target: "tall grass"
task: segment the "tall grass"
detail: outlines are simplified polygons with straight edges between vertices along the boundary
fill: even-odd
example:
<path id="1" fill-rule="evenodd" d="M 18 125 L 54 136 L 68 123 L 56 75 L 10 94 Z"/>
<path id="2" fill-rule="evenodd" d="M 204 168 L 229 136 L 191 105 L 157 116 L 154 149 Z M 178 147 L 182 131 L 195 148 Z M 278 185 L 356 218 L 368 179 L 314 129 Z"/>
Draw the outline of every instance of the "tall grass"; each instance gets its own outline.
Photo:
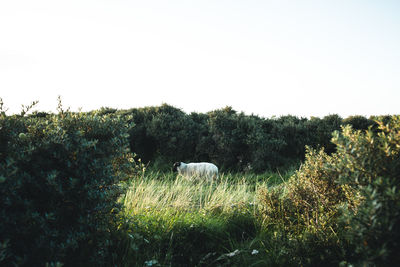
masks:
<path id="1" fill-rule="evenodd" d="M 240 203 L 255 203 L 255 197 L 254 191 L 259 185 L 253 186 L 248 184 L 244 179 L 235 183 L 230 182 L 227 176 L 223 176 L 219 182 L 211 182 L 201 181 L 197 182 L 189 181 L 179 176 L 174 181 L 172 178 L 173 174 L 165 174 L 153 173 L 142 180 L 133 180 L 124 198 L 124 205 L 128 213 L 134 215 L 142 212 L 151 208 L 163 212 L 173 209 L 180 212 L 189 212 L 219 208 L 221 211 L 228 212 L 233 205 Z"/>
<path id="2" fill-rule="evenodd" d="M 257 194 L 260 188 L 275 185 L 289 178 L 291 171 L 283 175 L 272 173 L 258 174 L 222 174 L 217 181 L 210 182 L 204 181 L 191 181 L 172 173 L 163 173 L 152 171 L 131 180 L 127 183 L 127 191 L 121 200 L 124 205 L 124 212 L 130 219 L 130 238 L 125 245 L 126 266 L 143 266 L 143 264 L 158 266 L 205 266 L 238 263 L 243 264 L 260 262 L 264 264 L 265 252 L 261 251 L 263 245 L 260 238 L 261 228 L 261 222 L 258 215 L 260 209 Z"/>

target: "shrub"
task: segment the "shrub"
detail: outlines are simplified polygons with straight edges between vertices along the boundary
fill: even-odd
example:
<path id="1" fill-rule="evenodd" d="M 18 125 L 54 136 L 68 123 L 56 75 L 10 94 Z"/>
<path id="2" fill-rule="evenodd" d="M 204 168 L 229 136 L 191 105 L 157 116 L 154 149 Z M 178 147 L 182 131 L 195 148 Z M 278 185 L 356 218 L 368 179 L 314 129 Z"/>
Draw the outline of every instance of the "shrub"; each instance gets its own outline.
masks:
<path id="1" fill-rule="evenodd" d="M 287 225 L 291 230 L 298 229 L 305 229 L 322 230 L 321 233 L 325 231 L 326 216 L 337 211 L 336 205 L 346 199 L 344 192 L 341 186 L 334 182 L 338 174 L 324 167 L 332 163 L 337 159 L 324 153 L 323 149 L 318 152 L 312 148 L 307 148 L 306 161 L 296 173 L 285 183 L 273 189 L 262 189 L 260 197 L 264 204 L 265 214 L 270 218 L 283 220 L 282 223 Z"/>
<path id="2" fill-rule="evenodd" d="M 359 264 L 368 265 L 372 264 L 387 265 L 400 262 L 400 257 L 398 253 L 400 236 L 400 154 L 400 116 L 394 116 L 389 120 L 377 120 L 378 130 L 375 134 L 371 127 L 366 132 L 355 131 L 348 127 L 343 128 L 342 134 L 336 133 L 333 140 L 337 147 L 337 153 L 341 160 L 334 166 L 339 173 L 338 182 L 348 185 L 360 192 L 364 200 L 355 212 L 345 208 L 342 223 L 345 230 L 342 234 L 343 238 L 355 249 L 348 256 L 350 261 Z"/>
<path id="3" fill-rule="evenodd" d="M 358 116 L 351 116 L 343 120 L 343 124 L 346 125 L 351 125 L 351 127 L 355 130 L 368 130 L 369 127 L 375 125 L 375 121 L 371 119 L 366 118 L 362 116 L 356 115 Z"/>
<path id="4" fill-rule="evenodd" d="M 400 181 L 400 116 L 394 116 L 389 120 L 385 117 L 386 125 L 382 120 L 377 120 L 378 130 L 371 127 L 366 131 L 354 130 L 348 125 L 342 128 L 341 133 L 335 131 L 332 141 L 335 146 L 336 152 L 328 156 L 323 150 L 319 152 L 308 148 L 305 162 L 299 171 L 286 183 L 272 190 L 260 190 L 259 194 L 262 205 L 266 225 L 283 232 L 295 241 L 296 246 L 290 246 L 290 242 L 283 244 L 291 247 L 293 258 L 305 264 L 318 264 L 318 262 L 337 264 L 378 265 L 389 265 L 400 262 L 400 257 L 398 253 L 400 236 L 400 195 L 399 191 Z"/>
<path id="5" fill-rule="evenodd" d="M 261 172 L 267 169 L 273 169 L 277 167 L 277 166 L 281 166 L 284 161 L 284 157 L 283 157 L 281 152 L 287 144 L 277 133 L 278 132 L 275 128 L 276 122 L 272 120 L 261 120 L 253 118 L 252 126 L 251 130 L 247 136 L 247 143 L 249 146 L 250 155 L 249 158 L 251 161 L 248 166 L 252 168 L 250 169 L 255 172 Z"/>
<path id="6" fill-rule="evenodd" d="M 0 200 L 2 207 L 0 214 L 0 265 L 5 266 L 38 266 L 64 264 L 68 266 L 101 266 L 111 259 L 112 233 L 116 231 L 118 206 L 115 201 L 119 193 L 116 184 L 131 170 L 132 156 L 129 152 L 127 139 L 130 126 L 117 118 L 112 117 L 65 112 L 61 111 L 58 115 L 48 115 L 44 117 L 36 117 L 6 116 L 4 112 L 0 115 Z"/>
<path id="7" fill-rule="evenodd" d="M 296 263 L 302 265 L 327 265 L 332 264 L 337 265 L 343 257 L 341 249 L 341 243 L 337 236 L 338 229 L 337 220 L 340 215 L 340 207 L 350 197 L 354 197 L 354 192 L 336 183 L 337 172 L 326 167 L 336 162 L 337 158 L 326 154 L 323 150 L 317 151 L 308 147 L 305 162 L 297 172 L 286 182 L 273 188 L 264 188 L 259 191 L 259 197 L 264 217 L 264 227 L 268 230 L 286 238 L 277 240 L 283 250 L 287 250 L 292 264 Z"/>
<path id="8" fill-rule="evenodd" d="M 308 121 L 306 123 L 308 139 L 306 144 L 314 148 L 324 148 L 326 153 L 331 154 L 335 151 L 335 145 L 331 141 L 332 133 L 335 131 L 340 130 L 340 126 L 342 125 L 343 121 L 341 117 L 334 114 L 326 116 L 321 119 L 319 118 L 313 117 Z"/>

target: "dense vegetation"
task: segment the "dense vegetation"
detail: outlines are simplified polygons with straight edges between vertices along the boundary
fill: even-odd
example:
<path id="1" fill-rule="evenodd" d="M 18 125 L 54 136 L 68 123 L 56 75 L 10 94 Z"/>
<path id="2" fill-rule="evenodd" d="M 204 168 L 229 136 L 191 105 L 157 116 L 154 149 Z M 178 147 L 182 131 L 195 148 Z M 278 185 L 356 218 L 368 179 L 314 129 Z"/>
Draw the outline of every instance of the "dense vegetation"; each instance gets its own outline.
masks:
<path id="1" fill-rule="evenodd" d="M 148 162 L 160 169 L 169 169 L 171 162 L 182 161 L 208 161 L 216 163 L 222 170 L 237 171 L 250 171 L 258 173 L 279 168 L 284 168 L 304 160 L 305 150 L 306 145 L 316 148 L 324 147 L 328 153 L 334 152 L 334 147 L 330 141 L 333 131 L 340 130 L 340 125 L 349 124 L 355 129 L 366 130 L 370 125 L 375 125 L 374 118 L 367 119 L 361 116 L 355 116 L 344 119 L 337 115 L 330 115 L 321 119 L 316 117 L 309 119 L 289 115 L 276 118 L 266 118 L 237 112 L 230 107 L 205 113 L 195 113 L 187 114 L 176 108 L 166 104 L 158 107 L 150 107 L 125 110 L 119 110 L 104 108 L 100 110 L 100 114 L 113 114 L 121 116 L 129 116 L 135 125 L 130 131 L 130 142 L 131 148 L 144 163 Z"/>
<path id="2" fill-rule="evenodd" d="M 128 134 L 130 127 L 126 122 L 115 117 L 92 115 L 64 112 L 60 106 L 59 114 L 46 116 L 46 118 L 16 116 L 6 116 L 3 110 L 0 115 L 0 201 L 1 205 L 0 216 L 0 266 L 42 266 L 46 263 L 54 267 L 60 262 L 70 266 L 100 265 L 112 260 L 111 248 L 115 246 L 114 241 L 117 228 L 117 218 L 116 214 L 121 206 L 116 201 L 119 195 L 116 184 L 130 174 L 133 158 L 129 151 Z"/>
<path id="3" fill-rule="evenodd" d="M 7 116 L 0 101 L 0 199 L 2 207 L 0 214 L 0 266 L 247 266 L 391 265 L 399 264 L 400 216 L 400 116 L 366 118 L 359 116 L 343 119 L 336 115 L 309 119 L 286 116 L 268 119 L 236 112 L 229 107 L 204 114 L 187 114 L 169 105 L 129 110 L 102 109 L 88 113 L 63 111 L 60 103 L 58 115 L 36 112 L 27 115 L 28 107 L 19 115 Z M 175 176 L 170 170 L 171 163 L 178 161 L 211 161 L 222 167 L 223 172 L 219 180 L 212 182 L 193 182 Z"/>

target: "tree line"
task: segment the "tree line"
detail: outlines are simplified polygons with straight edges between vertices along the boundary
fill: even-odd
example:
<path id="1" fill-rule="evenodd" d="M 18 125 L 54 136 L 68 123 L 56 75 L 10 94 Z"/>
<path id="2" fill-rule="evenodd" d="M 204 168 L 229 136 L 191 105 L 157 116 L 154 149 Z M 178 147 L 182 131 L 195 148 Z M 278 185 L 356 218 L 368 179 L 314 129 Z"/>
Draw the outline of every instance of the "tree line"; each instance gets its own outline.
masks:
<path id="1" fill-rule="evenodd" d="M 131 150 L 144 162 L 165 170 L 175 161 L 207 161 L 215 163 L 224 170 L 261 172 L 290 166 L 304 160 L 306 145 L 317 149 L 323 147 L 328 154 L 334 152 L 335 146 L 331 143 L 332 133 L 340 129 L 342 125 L 351 125 L 354 130 L 365 130 L 370 127 L 376 128 L 375 117 L 352 116 L 344 119 L 336 114 L 329 115 L 322 118 L 317 117 L 305 118 L 290 115 L 278 117 L 265 118 L 255 115 L 247 115 L 242 112 L 237 112 L 230 106 L 205 113 L 198 113 L 194 112 L 187 114 L 180 109 L 167 104 L 161 106 L 138 108 L 123 110 L 104 108 L 94 112 L 101 114 L 113 114 L 134 123 L 134 127 L 130 131 L 129 139 Z"/>

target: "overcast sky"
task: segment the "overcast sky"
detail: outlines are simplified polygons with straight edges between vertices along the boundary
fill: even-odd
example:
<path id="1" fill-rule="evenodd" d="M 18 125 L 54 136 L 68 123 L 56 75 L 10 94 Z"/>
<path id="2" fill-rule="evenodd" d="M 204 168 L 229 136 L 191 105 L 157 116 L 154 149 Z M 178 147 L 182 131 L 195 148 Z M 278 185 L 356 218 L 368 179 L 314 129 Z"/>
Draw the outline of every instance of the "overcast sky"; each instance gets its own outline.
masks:
<path id="1" fill-rule="evenodd" d="M 351 115 L 365 115 L 400 114 L 400 0 L 317 0 L 313 1 L 257 0 L 180 0 L 139 1 L 131 0 L 0 0 L 0 96 L 11 113 L 20 111 L 21 104 L 26 104 L 39 99 L 38 111 L 56 111 L 57 96 L 61 95 L 64 105 L 74 110 L 89 110 L 107 107 L 124 109 L 168 103 L 187 112 L 205 112 L 231 105 L 237 111 L 269 117 L 275 115 L 320 116 L 338 114 L 344 117 Z"/>

